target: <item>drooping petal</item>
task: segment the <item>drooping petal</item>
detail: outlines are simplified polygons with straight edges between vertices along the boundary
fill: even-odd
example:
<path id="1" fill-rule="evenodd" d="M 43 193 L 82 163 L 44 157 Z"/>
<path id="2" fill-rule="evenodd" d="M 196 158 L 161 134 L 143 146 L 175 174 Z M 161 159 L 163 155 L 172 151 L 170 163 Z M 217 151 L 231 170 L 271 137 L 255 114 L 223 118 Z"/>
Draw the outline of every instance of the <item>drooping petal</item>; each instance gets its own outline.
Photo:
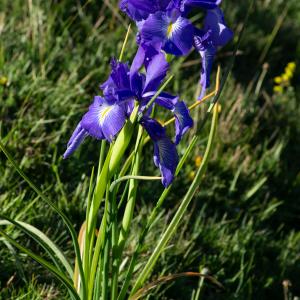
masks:
<path id="1" fill-rule="evenodd" d="M 201 73 L 200 83 L 202 87 L 202 90 L 198 100 L 202 99 L 205 94 L 206 90 L 210 85 L 210 76 L 214 59 L 217 49 L 214 45 L 211 39 L 211 29 L 207 32 L 202 34 L 202 36 L 195 36 L 194 39 L 194 43 L 195 47 L 199 52 L 201 56 L 202 60 L 202 64 Z"/>
<path id="2" fill-rule="evenodd" d="M 69 157 L 79 146 L 88 135 L 87 131 L 81 127 L 81 121 L 77 126 L 72 135 L 67 145 L 67 149 L 63 155 L 64 160 L 65 159 Z"/>
<path id="3" fill-rule="evenodd" d="M 83 117 L 82 120 L 82 127 L 93 137 L 97 139 L 103 139 L 105 138 L 102 130 L 100 122 L 101 108 L 102 108 L 104 103 L 105 103 L 105 99 L 99 96 L 94 97 L 94 102 L 90 105 L 89 110 Z"/>
<path id="4" fill-rule="evenodd" d="M 115 105 L 103 105 L 100 111 L 100 122 L 102 129 L 103 134 L 108 141 L 111 143 L 117 133 L 122 129 L 125 123 L 126 119 L 126 112 L 122 106 L 117 104 L 113 104 Z"/>
<path id="5" fill-rule="evenodd" d="M 210 85 L 210 76 L 212 69 L 214 59 L 216 52 L 216 48 L 213 46 L 206 48 L 204 51 L 200 51 L 200 54 L 202 58 L 202 63 L 201 76 L 200 83 L 202 87 L 200 98 L 201 99 L 204 97 L 206 90 Z"/>
<path id="6" fill-rule="evenodd" d="M 111 142 L 115 136 L 122 128 L 126 120 L 126 111 L 124 106 L 116 102 L 114 103 L 108 103 L 104 98 L 97 96 L 94 101 L 92 105 L 89 107 L 89 111 L 85 114 L 82 120 L 82 127 L 93 137 L 99 139 L 105 139 Z"/>
<path id="7" fill-rule="evenodd" d="M 186 102 L 181 101 L 175 104 L 174 112 L 173 110 L 175 117 L 175 127 L 176 133 L 175 142 L 176 146 L 181 140 L 183 136 L 189 129 L 193 127 L 193 120 L 190 115 L 190 113 L 185 103 Z"/>
<path id="8" fill-rule="evenodd" d="M 215 47 L 221 46 L 223 46 L 226 44 L 231 40 L 233 36 L 233 33 L 226 25 L 223 13 L 221 9 L 217 7 L 217 8 L 210 10 L 208 10 L 204 21 L 204 30 L 207 31 L 211 30 L 211 39 Z"/>
<path id="9" fill-rule="evenodd" d="M 162 177 L 162 183 L 166 188 L 171 184 L 174 178 L 175 171 L 179 161 L 179 159 L 175 144 L 166 136 L 166 131 L 158 122 L 153 119 L 145 117 L 141 121 L 141 125 L 145 128 L 154 143 L 154 162 L 157 167 L 159 167 Z"/>

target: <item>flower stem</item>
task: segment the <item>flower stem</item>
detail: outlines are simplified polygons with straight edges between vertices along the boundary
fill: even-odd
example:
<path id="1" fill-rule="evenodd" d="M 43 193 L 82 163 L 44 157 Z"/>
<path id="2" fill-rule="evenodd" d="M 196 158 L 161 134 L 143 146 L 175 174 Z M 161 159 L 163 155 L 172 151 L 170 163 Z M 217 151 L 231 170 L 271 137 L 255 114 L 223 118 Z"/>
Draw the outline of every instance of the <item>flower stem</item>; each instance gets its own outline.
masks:
<path id="1" fill-rule="evenodd" d="M 110 187 L 110 192 L 112 192 L 118 184 L 124 181 L 131 180 L 139 180 L 148 181 L 161 180 L 162 178 L 163 177 L 151 176 L 140 176 L 129 175 L 116 179 L 118 180 L 113 181 Z"/>

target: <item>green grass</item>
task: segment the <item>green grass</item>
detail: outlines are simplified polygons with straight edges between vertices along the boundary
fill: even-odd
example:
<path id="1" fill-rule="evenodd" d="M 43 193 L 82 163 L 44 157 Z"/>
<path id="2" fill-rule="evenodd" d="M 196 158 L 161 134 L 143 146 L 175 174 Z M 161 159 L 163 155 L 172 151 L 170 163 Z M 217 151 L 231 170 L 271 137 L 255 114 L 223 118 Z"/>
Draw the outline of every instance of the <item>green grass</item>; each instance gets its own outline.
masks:
<path id="1" fill-rule="evenodd" d="M 299 66 L 292 83 L 282 95 L 273 94 L 273 78 L 283 72 L 285 65 L 290 61 L 300 62 L 300 13 L 298 0 L 289 1 L 290 6 L 287 15 L 275 36 L 270 35 L 285 8 L 285 1 L 257 1 L 243 38 L 236 63 L 221 98 L 222 108 L 216 146 L 205 178 L 175 238 L 163 254 L 153 273 L 151 281 L 162 275 L 206 269 L 225 286 L 225 291 L 220 291 L 210 284 L 205 284 L 201 292 L 202 299 L 284 299 L 282 282 L 286 279 L 291 280 L 290 297 L 300 295 L 300 233 L 299 228 L 300 156 Z M 7 83 L 0 85 L 0 136 L 14 157 L 29 176 L 70 218 L 78 231 L 82 224 L 91 168 L 96 165 L 100 144 L 90 139 L 67 161 L 62 161 L 62 154 L 71 132 L 109 72 L 109 57 L 119 55 L 129 20 L 117 10 L 117 1 L 109 1 L 109 8 L 103 1 L 14 1 L 2 0 L 0 4 L 0 75 L 7 78 Z M 0 152 L 0 201 L 1 213 L 31 223 L 51 236 L 72 260 L 71 242 L 62 223 L 49 207 L 45 206 L 15 172 Z M 0 244 L 0 299 L 64 299 L 66 292 L 47 272 L 1 239 Z M 176 210 L 190 183 L 189 174 L 195 167 L 192 157 L 185 172 L 181 173 L 156 223 L 148 235 L 141 258 L 145 263 L 149 257 L 155 242 Z M 171 89 L 191 103 L 197 87 L 199 72 L 199 57 L 194 53 L 179 63 Z M 141 225 L 155 203 L 162 188 L 159 183 L 141 183 L 133 228 L 133 234 L 126 250 L 128 257 L 132 253 Z M 198 286 L 198 279 L 181 279 L 152 290 L 148 299 L 189 299 Z M 248 8 L 247 3 L 236 5 L 236 1 L 228 0 L 223 5 L 229 23 L 237 37 Z M 225 70 L 235 45 L 231 44 L 220 52 L 216 60 Z M 7 231 L 23 244 L 38 252 L 43 251 L 20 233 L 8 227 Z M 143 174 L 154 174 L 150 146 L 143 161 Z M 203 155 L 209 127 L 203 129 L 202 139 L 193 155 Z M 131 59 L 135 50 L 135 36 L 131 34 L 124 58 Z M 201 119 L 208 104 L 194 114 Z M 263 63 L 269 64 L 265 77 Z"/>

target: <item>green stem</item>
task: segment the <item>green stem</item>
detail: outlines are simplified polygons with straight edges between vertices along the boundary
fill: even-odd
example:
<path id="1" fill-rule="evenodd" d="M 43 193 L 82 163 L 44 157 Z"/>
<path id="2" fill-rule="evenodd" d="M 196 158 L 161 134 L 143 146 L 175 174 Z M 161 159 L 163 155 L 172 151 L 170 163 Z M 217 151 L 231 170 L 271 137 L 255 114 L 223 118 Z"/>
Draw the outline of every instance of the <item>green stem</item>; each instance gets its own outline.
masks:
<path id="1" fill-rule="evenodd" d="M 118 180 L 113 181 L 110 187 L 110 192 L 112 192 L 118 184 L 124 181 L 131 180 L 137 180 L 150 181 L 161 180 L 162 178 L 163 177 L 147 176 L 140 176 L 129 175 L 116 179 Z"/>
<path id="2" fill-rule="evenodd" d="M 138 122 L 143 116 L 144 112 L 147 112 L 152 105 L 155 101 L 156 99 L 166 87 L 169 83 L 174 77 L 174 75 L 171 75 L 160 88 L 154 95 L 151 99 L 147 104 L 143 110 L 143 112 L 140 112 L 138 118 Z"/>
<path id="3" fill-rule="evenodd" d="M 121 291 L 119 295 L 118 300 L 122 300 L 125 298 L 130 282 L 138 256 L 142 247 L 147 234 L 155 219 L 159 211 L 171 189 L 171 186 L 170 186 L 164 190 L 159 199 L 149 218 L 148 219 L 146 224 L 140 234 L 138 242 L 133 255 L 131 259 L 123 285 Z M 194 136 L 191 142 L 186 150 L 177 167 L 176 171 L 175 176 L 177 176 L 182 168 L 185 162 L 195 145 L 198 139 L 198 136 Z"/>
<path id="4" fill-rule="evenodd" d="M 108 298 L 108 291 L 109 271 L 109 257 L 111 241 L 111 236 L 109 231 L 111 230 L 111 215 L 112 209 L 110 201 L 110 194 L 109 189 L 110 183 L 108 183 L 106 189 L 106 205 L 108 209 L 108 212 L 106 212 L 107 220 L 107 225 L 105 230 L 106 232 L 105 237 L 106 235 L 103 259 L 103 265 L 102 286 L 102 300 L 107 300 Z M 99 234 L 101 234 L 100 231 Z"/>
<path id="5" fill-rule="evenodd" d="M 138 277 L 134 286 L 131 292 L 132 296 L 140 288 L 150 274 L 161 253 L 162 253 L 165 248 L 167 244 L 174 234 L 187 209 L 197 190 L 200 182 L 206 170 L 212 149 L 214 139 L 217 127 L 217 123 L 218 117 L 217 107 L 214 107 L 213 119 L 206 150 L 203 159 L 202 163 L 189 189 L 176 213 L 168 227 L 153 252 L 147 263 Z"/>

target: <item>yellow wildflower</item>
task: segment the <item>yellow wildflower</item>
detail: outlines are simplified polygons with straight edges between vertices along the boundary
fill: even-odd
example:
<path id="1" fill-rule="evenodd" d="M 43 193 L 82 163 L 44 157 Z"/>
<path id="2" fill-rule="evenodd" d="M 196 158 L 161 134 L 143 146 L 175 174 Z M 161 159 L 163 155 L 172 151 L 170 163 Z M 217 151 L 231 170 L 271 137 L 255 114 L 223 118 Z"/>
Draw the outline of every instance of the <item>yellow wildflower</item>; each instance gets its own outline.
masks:
<path id="1" fill-rule="evenodd" d="M 8 80 L 8 78 L 4 76 L 0 76 L 0 85 L 4 85 L 3 86 L 7 84 Z"/>
<path id="2" fill-rule="evenodd" d="M 277 86 L 274 86 L 273 90 L 275 93 L 279 93 L 279 94 L 283 93 L 283 87 L 279 85 L 275 85 Z"/>
<path id="3" fill-rule="evenodd" d="M 290 78 L 288 75 L 289 74 L 284 73 L 283 75 L 282 73 L 282 78 L 284 82 L 288 82 Z"/>
<path id="4" fill-rule="evenodd" d="M 202 156 L 198 155 L 195 157 L 195 165 L 198 169 L 199 168 L 201 164 L 203 159 Z"/>
<path id="5" fill-rule="evenodd" d="M 191 171 L 188 176 L 191 181 L 194 180 L 196 173 L 195 175 L 195 171 Z"/>
<path id="6" fill-rule="evenodd" d="M 278 84 L 282 83 L 282 79 L 281 76 L 277 76 L 274 78 L 274 82 L 277 84 Z"/>
<path id="7" fill-rule="evenodd" d="M 287 68 L 292 72 L 294 72 L 296 68 L 296 63 L 294 62 L 290 62 L 287 64 Z"/>

